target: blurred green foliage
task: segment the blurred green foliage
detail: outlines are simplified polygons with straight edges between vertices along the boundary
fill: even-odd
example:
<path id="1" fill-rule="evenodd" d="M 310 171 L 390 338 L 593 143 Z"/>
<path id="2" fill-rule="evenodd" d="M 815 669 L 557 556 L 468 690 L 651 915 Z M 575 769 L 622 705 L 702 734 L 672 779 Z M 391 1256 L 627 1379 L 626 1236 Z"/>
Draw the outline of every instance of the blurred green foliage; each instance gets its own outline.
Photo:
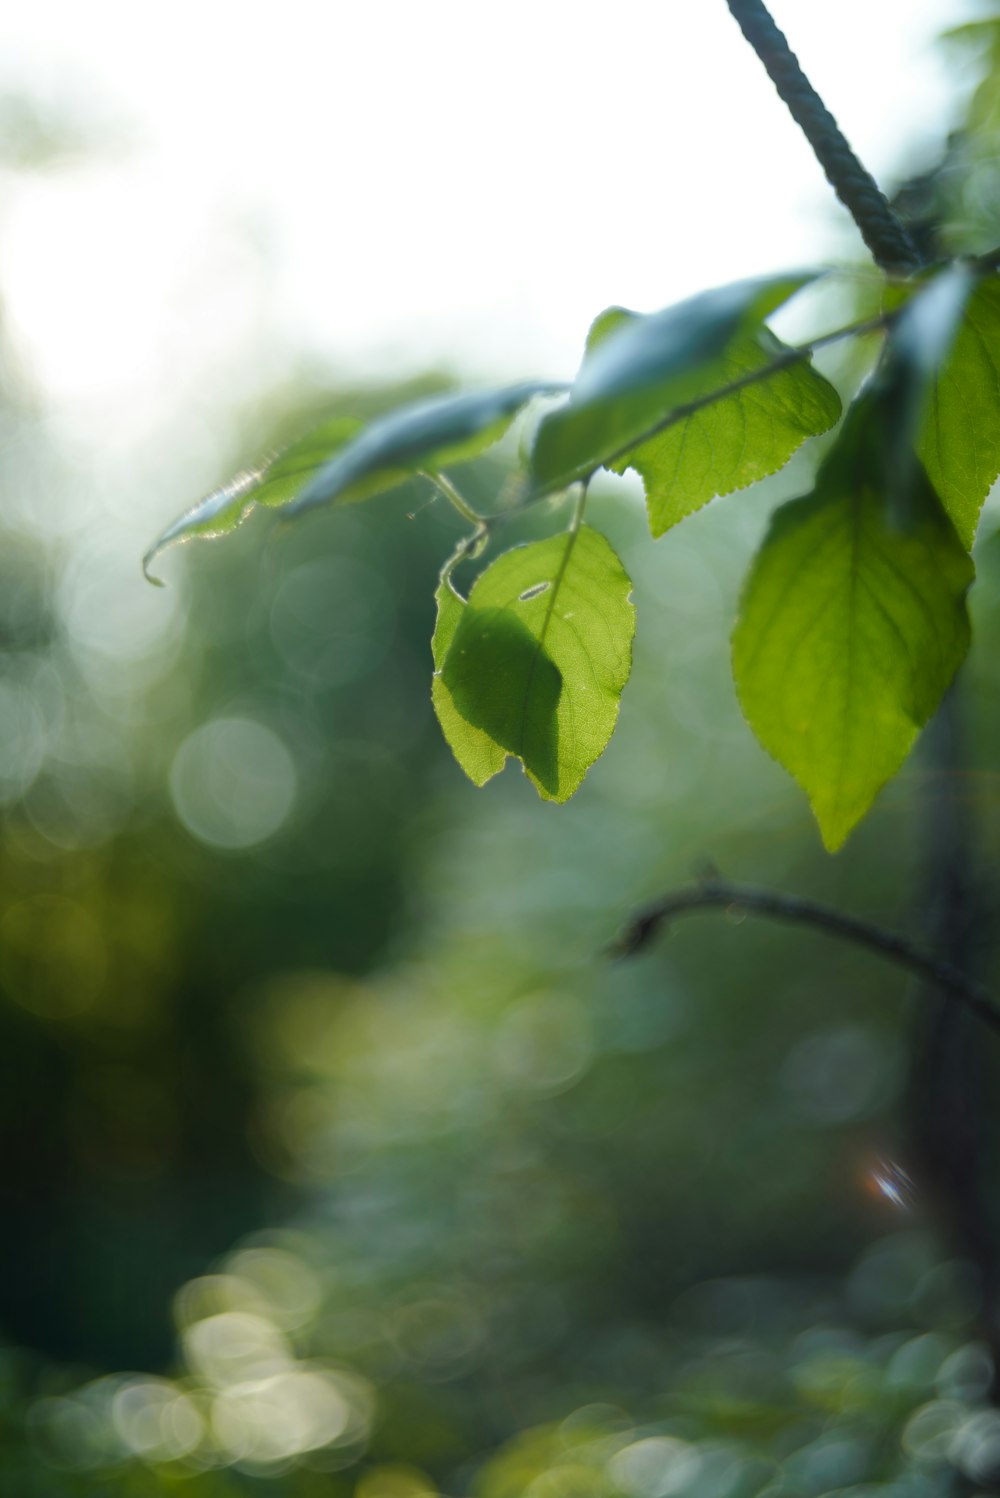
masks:
<path id="1" fill-rule="evenodd" d="M 99 554 L 10 510 L 0 560 L 0 862 L 0 1207 L 0 1491 L 21 1497 L 272 1494 L 300 1498 L 429 1498 L 439 1492 L 494 1498 L 788 1498 L 838 1492 L 919 1498 L 997 1484 L 1000 1438 L 976 1277 L 913 1160 L 913 1065 L 924 1031 L 903 978 L 812 935 L 705 918 L 632 964 L 610 965 L 601 954 L 631 909 L 711 855 L 726 873 L 813 893 L 894 926 L 912 925 L 921 820 L 949 788 L 912 763 L 835 862 L 820 852 L 807 808 L 750 737 L 732 699 L 726 633 L 741 575 L 775 502 L 809 483 L 800 456 L 776 482 L 720 503 L 653 548 L 633 494 L 608 488 L 590 501 L 642 596 L 633 678 L 612 747 L 571 806 L 543 807 L 516 766 L 483 798 L 453 764 L 432 718 L 428 687 L 435 579 L 460 523 L 419 486 L 285 530 L 259 514 L 227 546 L 195 548 L 164 594 L 113 589 Z M 995 757 L 1000 711 L 995 639 L 1000 557 L 995 538 L 979 546 L 964 799 L 975 818 L 984 868 L 1000 853 Z M 294 436 L 318 414 L 367 416 L 448 381 L 405 390 L 285 390 L 230 435 L 237 461 Z M 38 404 L 7 356 L 2 422 L 30 438 L 3 447 L 5 492 L 34 494 L 52 470 Z M 997 1165 L 997 1061 L 983 1047 L 977 1108 L 989 1171 Z M 963 245 L 1000 237 L 994 199 L 968 187 Z M 984 174 L 996 124 L 982 86 L 963 150 Z M 503 456 L 471 471 L 467 492 L 486 509 L 504 483 Z M 985 884 L 979 931 L 984 976 L 992 969 L 993 896 Z M 524 521 L 525 539 L 548 534 L 543 511 Z"/>

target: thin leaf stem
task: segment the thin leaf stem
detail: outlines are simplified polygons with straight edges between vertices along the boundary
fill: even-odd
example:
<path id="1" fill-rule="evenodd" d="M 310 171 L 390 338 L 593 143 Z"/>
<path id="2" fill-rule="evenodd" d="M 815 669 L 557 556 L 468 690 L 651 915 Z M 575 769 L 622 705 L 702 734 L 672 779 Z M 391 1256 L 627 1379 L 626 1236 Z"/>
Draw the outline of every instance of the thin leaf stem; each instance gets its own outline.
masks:
<path id="1" fill-rule="evenodd" d="M 810 926 L 839 939 L 864 948 L 920 976 L 948 992 L 991 1029 L 1000 1032 L 1000 1007 L 990 990 L 951 963 L 918 946 L 900 934 L 812 900 L 727 881 L 713 875 L 696 884 L 672 892 L 635 915 L 612 949 L 614 956 L 628 957 L 643 949 L 659 931 L 681 916 L 704 910 L 732 909 L 762 916 L 779 922 Z"/>
<path id="2" fill-rule="evenodd" d="M 581 483 L 569 529 L 570 535 L 575 539 L 581 527 L 585 511 L 588 496 L 590 479 L 588 478 Z"/>
<path id="3" fill-rule="evenodd" d="M 480 522 L 475 531 L 461 538 L 439 572 L 439 581 L 449 584 L 454 589 L 451 580 L 452 574 L 461 562 L 474 559 L 480 555 L 488 542 L 490 534 L 490 526 L 484 522 Z"/>
<path id="4" fill-rule="evenodd" d="M 442 472 L 427 470 L 422 470 L 418 476 L 426 478 L 465 520 L 474 525 L 481 526 L 485 520 L 467 503 L 451 480 Z"/>
<path id="5" fill-rule="evenodd" d="M 885 270 L 910 273 L 920 268 L 921 259 L 909 235 L 872 177 L 857 158 L 835 120 L 807 78 L 786 39 L 761 0 L 728 0 L 729 9 L 746 39 L 762 63 L 784 104 L 806 137 L 831 186 L 852 217 L 876 263 Z"/>

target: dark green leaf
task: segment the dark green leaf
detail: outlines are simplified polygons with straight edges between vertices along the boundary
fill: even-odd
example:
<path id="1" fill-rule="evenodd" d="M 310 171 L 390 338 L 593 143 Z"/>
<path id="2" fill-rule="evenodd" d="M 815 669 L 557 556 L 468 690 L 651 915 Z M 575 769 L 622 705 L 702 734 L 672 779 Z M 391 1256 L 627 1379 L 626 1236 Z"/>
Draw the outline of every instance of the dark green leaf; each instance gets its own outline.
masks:
<path id="1" fill-rule="evenodd" d="M 757 331 L 765 317 L 811 278 L 805 274 L 744 281 L 702 294 L 653 315 L 635 318 L 601 341 L 584 362 L 568 403 L 549 414 L 539 427 L 532 458 L 533 479 L 538 488 L 571 482 L 618 458 L 678 406 L 698 394 L 707 369 L 740 332 Z"/>
<path id="2" fill-rule="evenodd" d="M 462 766 L 479 785 L 501 766 L 507 753 L 517 756 L 544 799 L 568 800 L 606 746 L 616 722 L 620 696 L 629 675 L 635 611 L 629 599 L 631 582 L 606 538 L 585 526 L 575 532 L 514 549 L 498 558 L 477 580 L 465 605 L 454 596 L 440 600 L 435 657 L 440 674 L 434 700 L 446 737 Z M 494 746 L 499 762 L 490 759 L 483 740 Z"/>
<path id="3" fill-rule="evenodd" d="M 197 537 L 214 538 L 232 531 L 258 506 L 275 507 L 285 505 L 299 493 L 314 473 L 357 434 L 363 424 L 352 417 L 335 417 L 317 427 L 259 468 L 242 473 L 201 500 L 160 535 L 143 558 L 143 567 L 151 581 L 159 581 L 149 575 L 149 567 L 157 556 L 170 545 Z M 365 499 L 372 490 L 364 491 L 360 487 L 350 498 Z"/>
<path id="4" fill-rule="evenodd" d="M 519 410 L 536 395 L 555 393 L 563 387 L 537 382 L 524 382 L 500 389 L 427 398 L 398 409 L 371 423 L 359 436 L 324 465 L 290 507 L 290 514 L 318 505 L 341 502 L 361 484 L 377 480 L 383 488 L 402 481 L 415 471 L 432 470 L 476 456 L 501 437 Z"/>
<path id="5" fill-rule="evenodd" d="M 970 635 L 964 598 L 974 571 L 929 482 L 918 467 L 910 502 L 911 525 L 904 531 L 892 524 L 882 486 L 878 426 L 885 413 L 871 395 L 861 397 L 818 476 L 814 492 L 779 509 L 748 577 L 733 640 L 734 674 L 743 711 L 762 745 L 800 782 L 809 797 L 827 848 L 835 851 L 866 812 L 880 788 L 902 764 L 920 728 L 929 720 L 966 652 Z"/>
<path id="6" fill-rule="evenodd" d="M 633 467 L 643 479 L 652 534 L 658 536 L 714 498 L 747 486 L 781 469 L 805 439 L 829 430 L 841 416 L 841 403 L 835 388 L 814 370 L 806 357 L 789 363 L 790 351 L 765 327 L 753 333 L 738 333 L 719 358 L 706 365 L 693 399 L 739 382 L 750 381 L 722 398 L 691 412 L 609 465 L 617 473 Z M 606 313 L 595 327 L 599 337 L 604 334 L 608 317 Z M 617 319 L 634 318 L 635 314 L 617 312 Z M 771 367 L 772 374 L 754 378 Z"/>
<path id="7" fill-rule="evenodd" d="M 1000 277 L 994 274 L 982 280 L 970 296 L 950 353 L 932 383 L 931 398 L 918 447 L 919 455 L 965 546 L 972 546 L 982 505 L 1000 471 Z"/>

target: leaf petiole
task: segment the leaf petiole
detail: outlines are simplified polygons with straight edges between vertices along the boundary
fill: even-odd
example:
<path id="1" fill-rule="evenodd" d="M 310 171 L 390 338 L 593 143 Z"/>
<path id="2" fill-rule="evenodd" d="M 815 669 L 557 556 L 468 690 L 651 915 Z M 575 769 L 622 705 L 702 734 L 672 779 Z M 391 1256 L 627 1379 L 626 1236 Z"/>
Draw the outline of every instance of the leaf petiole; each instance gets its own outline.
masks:
<path id="1" fill-rule="evenodd" d="M 418 476 L 427 479 L 464 519 L 477 527 L 483 525 L 484 519 L 467 503 L 451 480 L 442 472 L 427 470 L 421 470 Z"/>
<path id="2" fill-rule="evenodd" d="M 489 540 L 491 529 L 489 523 L 480 521 L 475 531 L 461 538 L 457 545 L 442 567 L 439 574 L 439 582 L 454 588 L 451 582 L 452 575 L 459 564 L 466 560 L 474 560 L 481 555 Z"/>

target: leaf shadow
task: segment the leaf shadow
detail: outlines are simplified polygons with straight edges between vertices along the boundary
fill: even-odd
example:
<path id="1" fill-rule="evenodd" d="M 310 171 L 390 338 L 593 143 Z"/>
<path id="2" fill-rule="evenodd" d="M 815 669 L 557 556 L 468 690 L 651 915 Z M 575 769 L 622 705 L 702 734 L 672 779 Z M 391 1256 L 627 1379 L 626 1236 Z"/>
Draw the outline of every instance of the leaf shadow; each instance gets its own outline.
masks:
<path id="1" fill-rule="evenodd" d="M 470 604 L 463 612 L 443 669 L 443 679 L 458 712 L 467 722 L 488 734 L 497 744 L 520 758 L 548 795 L 558 795 L 559 777 L 557 712 L 563 685 L 561 672 L 523 621 L 510 608 L 477 608 Z"/>

